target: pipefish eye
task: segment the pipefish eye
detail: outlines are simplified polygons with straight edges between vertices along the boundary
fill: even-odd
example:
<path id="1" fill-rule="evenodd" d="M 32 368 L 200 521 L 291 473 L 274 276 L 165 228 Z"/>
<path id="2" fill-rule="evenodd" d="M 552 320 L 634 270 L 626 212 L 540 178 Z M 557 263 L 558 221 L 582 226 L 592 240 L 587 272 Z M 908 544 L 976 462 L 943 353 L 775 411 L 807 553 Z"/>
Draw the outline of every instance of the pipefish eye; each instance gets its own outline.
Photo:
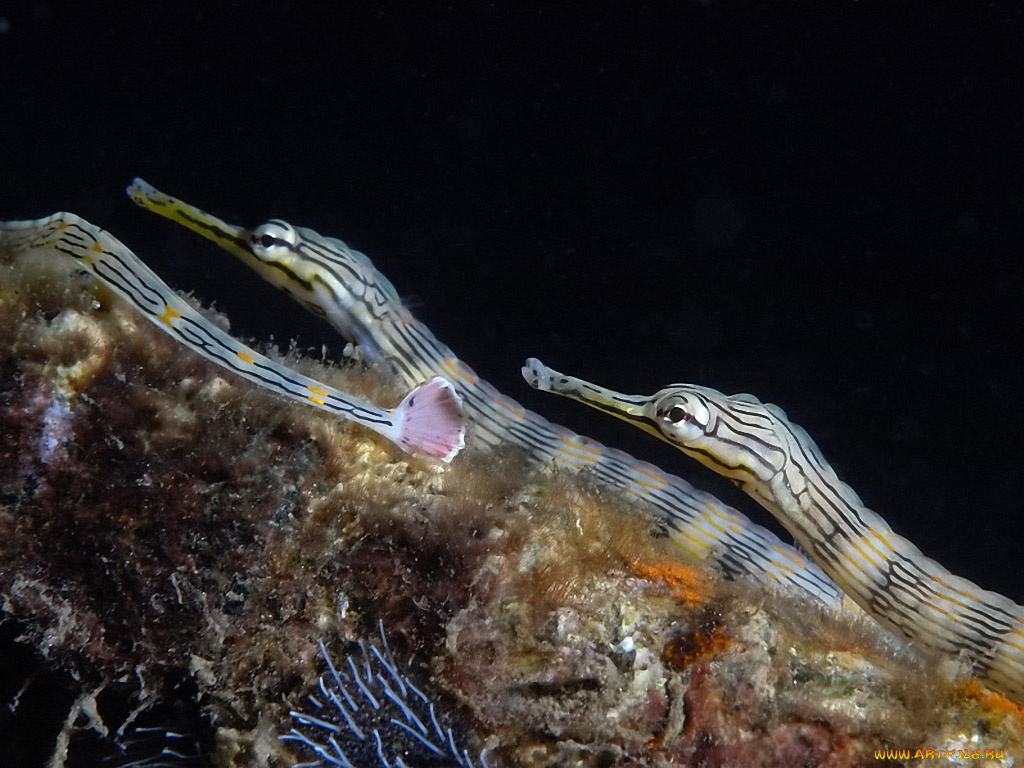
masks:
<path id="1" fill-rule="evenodd" d="M 689 413 L 682 406 L 677 404 L 670 407 L 663 417 L 664 418 L 674 424 L 684 421 L 690 418 Z"/>
<path id="2" fill-rule="evenodd" d="M 270 220 L 251 231 L 250 241 L 257 255 L 271 251 L 277 248 L 290 249 L 296 243 L 296 233 L 293 227 L 280 220 Z"/>
<path id="3" fill-rule="evenodd" d="M 710 414 L 706 406 L 696 400 L 677 394 L 670 394 L 658 401 L 655 408 L 656 424 L 662 433 L 676 441 L 685 442 L 694 440 L 704 435 L 710 421 Z"/>

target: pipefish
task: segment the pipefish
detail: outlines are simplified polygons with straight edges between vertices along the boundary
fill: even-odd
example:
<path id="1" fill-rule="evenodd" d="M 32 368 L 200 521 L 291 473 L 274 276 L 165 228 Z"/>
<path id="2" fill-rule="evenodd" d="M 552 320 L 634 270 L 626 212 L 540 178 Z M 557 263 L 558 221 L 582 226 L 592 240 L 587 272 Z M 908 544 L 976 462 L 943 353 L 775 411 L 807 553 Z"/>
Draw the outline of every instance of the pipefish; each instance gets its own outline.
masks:
<path id="1" fill-rule="evenodd" d="M 450 461 L 464 446 L 464 429 L 459 396 L 444 377 L 425 377 L 412 385 L 414 389 L 393 409 L 383 409 L 283 366 L 234 339 L 184 301 L 129 249 L 109 233 L 72 213 L 60 212 L 38 220 L 0 222 L 0 235 L 12 252 L 46 247 L 67 255 L 178 342 L 221 367 L 279 395 L 305 403 L 364 426 L 406 450 Z"/>
<path id="2" fill-rule="evenodd" d="M 724 503 L 663 470 L 552 423 L 499 392 L 464 363 L 404 306 L 391 282 L 377 270 L 368 257 L 337 240 L 274 218 L 252 229 L 236 226 L 159 191 L 137 178 L 127 191 L 138 205 L 183 225 L 231 252 L 272 284 L 358 342 L 368 357 L 391 367 L 399 380 L 407 385 L 438 375 L 452 382 L 469 423 L 467 438 L 469 445 L 484 449 L 510 444 L 520 447 L 531 462 L 572 471 L 587 471 L 590 476 L 637 499 L 663 521 L 675 545 L 690 562 L 714 566 L 730 576 L 742 576 L 767 586 L 792 588 L 837 610 L 845 606 L 842 593 L 825 574 L 802 554 Z"/>
<path id="3" fill-rule="evenodd" d="M 531 357 L 521 371 L 535 389 L 567 396 L 618 417 L 657 436 L 737 484 L 778 519 L 831 578 L 872 617 L 911 640 L 965 661 L 973 673 L 1018 703 L 1024 703 L 1024 608 L 1007 598 L 954 575 L 892 529 L 881 516 L 866 507 L 855 491 L 843 482 L 804 429 L 790 421 L 782 409 L 748 394 L 727 396 L 714 389 L 688 384 L 673 384 L 650 396 L 626 395 L 553 370 Z"/>

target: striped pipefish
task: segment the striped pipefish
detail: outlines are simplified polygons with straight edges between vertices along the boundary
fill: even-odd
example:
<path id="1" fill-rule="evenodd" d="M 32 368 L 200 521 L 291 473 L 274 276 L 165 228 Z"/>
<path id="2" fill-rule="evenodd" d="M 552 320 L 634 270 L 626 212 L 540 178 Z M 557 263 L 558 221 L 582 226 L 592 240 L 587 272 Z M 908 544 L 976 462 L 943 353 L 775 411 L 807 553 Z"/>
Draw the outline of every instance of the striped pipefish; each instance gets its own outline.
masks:
<path id="1" fill-rule="evenodd" d="M 272 392 L 310 405 L 365 426 L 405 449 L 450 461 L 464 445 L 464 429 L 459 396 L 443 377 L 424 377 L 411 386 L 415 387 L 394 409 L 382 409 L 274 362 L 225 333 L 176 294 L 126 246 L 104 230 L 71 213 L 60 212 L 38 220 L 0 222 L 0 236 L 11 252 L 48 247 L 71 257 L 163 331 L 188 348 L 216 364 Z"/>
<path id="2" fill-rule="evenodd" d="M 850 606 L 834 583 L 800 552 L 707 493 L 697 490 L 680 478 L 554 424 L 522 407 L 480 378 L 406 309 L 394 288 L 365 255 L 337 240 L 273 219 L 251 230 L 235 226 L 167 195 L 136 178 L 127 191 L 137 204 L 183 225 L 228 250 L 270 282 L 361 345 L 368 356 L 391 366 L 399 379 L 407 384 L 440 375 L 450 380 L 461 397 L 471 443 L 486 448 L 509 444 L 520 447 L 533 462 L 574 471 L 585 470 L 600 482 L 622 490 L 651 509 L 664 521 L 675 544 L 689 561 L 714 565 L 730 576 L 745 576 L 765 585 L 796 589 L 836 609 Z"/>
<path id="3" fill-rule="evenodd" d="M 625 395 L 558 372 L 531 357 L 521 371 L 533 388 L 570 397 L 623 419 L 663 439 L 720 474 L 730 478 L 773 514 L 853 600 L 878 621 L 920 644 L 963 659 L 974 674 L 1019 703 L 1024 703 L 1024 609 L 1009 599 L 950 573 L 890 527 L 882 517 L 865 506 L 854 490 L 842 482 L 805 430 L 790 421 L 783 410 L 747 394 L 727 396 L 713 389 L 686 384 L 674 384 L 648 396 Z"/>

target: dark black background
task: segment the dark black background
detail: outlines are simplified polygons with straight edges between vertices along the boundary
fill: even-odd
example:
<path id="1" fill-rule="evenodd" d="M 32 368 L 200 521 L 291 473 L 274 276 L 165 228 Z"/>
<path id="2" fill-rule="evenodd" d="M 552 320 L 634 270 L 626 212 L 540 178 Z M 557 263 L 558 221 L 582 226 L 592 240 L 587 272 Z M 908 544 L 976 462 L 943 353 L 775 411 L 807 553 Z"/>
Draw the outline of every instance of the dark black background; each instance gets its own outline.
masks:
<path id="1" fill-rule="evenodd" d="M 334 335 L 214 247 L 132 206 L 122 190 L 134 175 L 231 221 L 251 225 L 274 215 L 342 238 L 369 254 L 440 338 L 500 389 L 554 420 L 662 465 L 723 496 L 761 522 L 769 516 L 669 447 L 581 406 L 529 391 L 517 372 L 526 356 L 622 390 L 645 393 L 680 379 L 776 402 L 813 435 L 844 478 L 895 527 L 956 573 L 1024 601 L 1019 562 L 1023 417 L 1019 402 L 1024 257 L 1024 18 L 1017 4 L 747 2 L 427 4 L 413 13 L 396 4 L 339 3 L 331 13 L 300 3 L 124 4 L 11 2 L 0 7 L 0 218 L 33 218 L 64 208 L 114 232 L 170 283 L 224 309 L 243 336 L 341 348 Z"/>

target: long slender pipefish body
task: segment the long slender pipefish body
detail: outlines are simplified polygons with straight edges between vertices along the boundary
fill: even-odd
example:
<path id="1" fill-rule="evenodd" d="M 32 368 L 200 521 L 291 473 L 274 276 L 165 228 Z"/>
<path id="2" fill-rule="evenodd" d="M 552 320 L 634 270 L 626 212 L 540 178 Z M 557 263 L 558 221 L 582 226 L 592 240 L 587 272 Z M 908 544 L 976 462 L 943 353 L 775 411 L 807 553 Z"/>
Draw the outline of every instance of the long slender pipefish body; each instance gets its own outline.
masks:
<path id="1" fill-rule="evenodd" d="M 596 480 L 635 497 L 665 523 L 673 542 L 690 562 L 713 565 L 730 576 L 748 577 L 763 585 L 794 589 L 837 610 L 852 608 L 835 584 L 800 552 L 708 494 L 655 467 L 562 428 L 527 410 L 485 381 L 409 313 L 394 288 L 366 256 L 336 239 L 274 219 L 252 229 L 231 225 L 136 179 L 127 191 L 137 204 L 183 225 L 228 250 L 270 282 L 362 346 L 366 356 L 391 366 L 399 381 L 409 384 L 439 375 L 454 383 L 469 423 L 468 442 L 484 449 L 509 444 L 520 447 L 531 461 L 572 471 L 586 471 Z"/>
<path id="2" fill-rule="evenodd" d="M 464 445 L 464 418 L 460 409 L 460 398 L 448 381 L 441 377 L 425 377 L 411 386 L 415 387 L 393 410 L 381 408 L 283 366 L 234 339 L 184 301 L 120 241 L 102 229 L 73 214 L 62 212 L 38 220 L 0 222 L 0 237 L 12 252 L 40 248 L 54 249 L 65 254 L 181 344 L 223 368 L 281 396 L 298 400 L 371 429 L 405 450 L 450 461 Z"/>
<path id="3" fill-rule="evenodd" d="M 776 517 L 832 579 L 873 618 L 919 644 L 964 660 L 973 673 L 1018 703 L 1024 703 L 1024 608 L 1007 598 L 950 573 L 893 530 L 881 516 L 866 507 L 854 490 L 842 482 L 805 430 L 790 421 L 783 410 L 747 394 L 727 396 L 713 389 L 687 384 L 673 384 L 649 396 L 625 395 L 553 370 L 531 357 L 521 371 L 533 388 L 566 396 L 626 420 L 666 441 L 737 484 Z"/>

